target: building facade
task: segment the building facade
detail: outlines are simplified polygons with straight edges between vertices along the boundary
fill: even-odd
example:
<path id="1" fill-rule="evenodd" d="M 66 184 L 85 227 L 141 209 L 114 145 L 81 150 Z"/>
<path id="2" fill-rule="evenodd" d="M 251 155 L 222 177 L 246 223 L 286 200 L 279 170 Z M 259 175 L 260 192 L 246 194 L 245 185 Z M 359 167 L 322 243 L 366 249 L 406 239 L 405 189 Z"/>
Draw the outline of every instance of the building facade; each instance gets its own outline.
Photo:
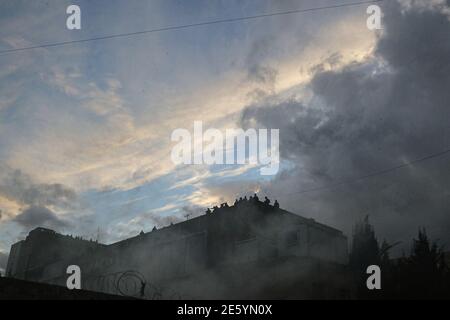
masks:
<path id="1" fill-rule="evenodd" d="M 350 295 L 347 272 L 347 239 L 341 231 L 291 213 L 256 199 L 238 201 L 232 206 L 224 205 L 195 218 L 146 233 L 115 243 L 107 245 L 59 234 L 51 230 L 40 228 L 31 231 L 26 239 L 12 245 L 6 276 L 20 279 L 61 285 L 65 285 L 68 276 L 65 271 L 69 265 L 78 265 L 82 272 L 82 288 L 93 291 L 134 296 L 151 299 L 165 299 L 188 298 L 192 299 L 251 298 L 293 299 L 298 298 L 344 298 Z"/>

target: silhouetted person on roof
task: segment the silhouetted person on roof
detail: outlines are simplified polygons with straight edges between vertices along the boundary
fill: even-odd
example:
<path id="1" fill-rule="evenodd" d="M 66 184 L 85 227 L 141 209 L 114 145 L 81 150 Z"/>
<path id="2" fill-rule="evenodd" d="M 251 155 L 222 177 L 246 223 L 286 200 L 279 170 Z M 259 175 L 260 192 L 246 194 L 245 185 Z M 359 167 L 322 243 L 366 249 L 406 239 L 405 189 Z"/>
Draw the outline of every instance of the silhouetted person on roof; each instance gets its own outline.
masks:
<path id="1" fill-rule="evenodd" d="M 270 201 L 266 195 L 264 203 L 267 207 L 268 206 L 270 205 Z"/>
<path id="2" fill-rule="evenodd" d="M 280 207 L 278 202 L 276 199 L 274 203 L 274 208 L 278 209 Z"/>
<path id="3" fill-rule="evenodd" d="M 259 200 L 259 199 L 256 193 L 255 193 L 253 198 L 254 202 L 258 202 Z"/>
<path id="4" fill-rule="evenodd" d="M 145 295 L 145 291 L 146 283 L 143 281 L 141 281 L 140 296 L 140 297 L 144 297 Z"/>

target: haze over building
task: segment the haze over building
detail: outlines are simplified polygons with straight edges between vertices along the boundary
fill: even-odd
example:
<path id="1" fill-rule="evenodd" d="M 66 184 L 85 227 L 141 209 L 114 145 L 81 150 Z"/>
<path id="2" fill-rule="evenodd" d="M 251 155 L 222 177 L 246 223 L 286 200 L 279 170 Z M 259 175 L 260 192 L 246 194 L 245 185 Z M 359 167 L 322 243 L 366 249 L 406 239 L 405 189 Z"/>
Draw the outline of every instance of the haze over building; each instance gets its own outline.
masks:
<path id="1" fill-rule="evenodd" d="M 82 271 L 82 288 L 94 291 L 152 298 L 174 299 L 178 297 L 199 299 L 224 298 L 339 298 L 347 297 L 350 293 L 345 277 L 347 258 L 347 238 L 341 231 L 289 212 L 279 208 L 278 203 L 272 206 L 267 199 L 264 203 L 252 197 L 248 199 L 237 200 L 234 205 L 223 204 L 210 210 L 204 215 L 159 229 L 108 245 L 75 237 L 62 235 L 50 229 L 38 228 L 32 230 L 26 238 L 12 246 L 7 268 L 7 276 L 20 279 L 60 285 L 65 285 L 68 276 L 65 271 L 69 265 L 79 265 Z"/>

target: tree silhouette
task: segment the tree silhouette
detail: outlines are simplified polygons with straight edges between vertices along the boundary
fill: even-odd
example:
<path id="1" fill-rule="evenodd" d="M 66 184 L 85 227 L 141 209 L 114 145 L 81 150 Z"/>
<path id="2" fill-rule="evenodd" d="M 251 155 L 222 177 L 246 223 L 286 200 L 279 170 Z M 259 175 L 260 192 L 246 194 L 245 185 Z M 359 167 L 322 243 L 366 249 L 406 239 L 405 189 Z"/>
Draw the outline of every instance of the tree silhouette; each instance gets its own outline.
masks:
<path id="1" fill-rule="evenodd" d="M 425 229 L 419 229 L 417 239 L 413 239 L 411 253 L 409 257 L 404 256 L 396 259 L 391 259 L 389 252 L 398 243 L 391 245 L 385 241 L 379 246 L 374 229 L 369 223 L 368 216 L 363 221 L 356 224 L 354 230 L 352 248 L 349 264 L 355 281 L 355 293 L 357 299 L 450 299 L 450 270 L 446 264 L 444 250 L 435 242 L 430 242 Z M 374 264 L 380 266 L 382 273 L 382 290 L 367 290 L 366 283 L 367 276 L 366 271 L 368 266 Z"/>
<path id="2" fill-rule="evenodd" d="M 393 294 L 399 295 L 403 298 L 412 299 L 430 299 L 449 298 L 450 288 L 449 275 L 449 271 L 445 261 L 443 249 L 438 246 L 436 242 L 430 242 L 424 228 L 418 232 L 418 238 L 413 240 L 412 252 L 409 258 L 402 257 L 395 266 L 395 273 L 399 276 L 395 279 L 399 283 L 393 286 Z"/>
<path id="3" fill-rule="evenodd" d="M 375 292 L 368 290 L 366 286 L 367 273 L 366 272 L 368 266 L 373 265 L 380 265 L 381 260 L 379 244 L 375 236 L 374 228 L 369 222 L 369 218 L 367 215 L 363 220 L 356 224 L 353 231 L 353 235 L 352 248 L 349 261 L 350 269 L 356 284 L 355 287 L 357 297 L 363 299 L 375 298 Z"/>

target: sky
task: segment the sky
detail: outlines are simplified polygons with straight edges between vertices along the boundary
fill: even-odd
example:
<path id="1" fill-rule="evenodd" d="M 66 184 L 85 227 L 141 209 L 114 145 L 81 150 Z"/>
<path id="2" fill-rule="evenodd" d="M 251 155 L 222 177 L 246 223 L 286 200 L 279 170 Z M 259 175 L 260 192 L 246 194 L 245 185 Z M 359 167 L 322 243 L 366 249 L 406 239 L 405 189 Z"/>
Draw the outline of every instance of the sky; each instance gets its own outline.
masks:
<path id="1" fill-rule="evenodd" d="M 419 227 L 426 227 L 431 237 L 443 245 L 450 244 L 449 185 L 449 154 L 366 179 L 356 178 L 449 149 L 450 53 L 450 0 L 388 0 L 378 4 L 383 11 L 382 30 L 369 30 L 366 25 L 368 4 L 232 22 L 0 54 L 0 269 L 4 269 L 11 244 L 25 237 L 31 229 L 41 226 L 110 243 L 202 214 L 209 207 L 254 193 L 278 200 L 282 208 L 340 229 L 350 236 L 353 224 L 368 214 L 380 239 L 401 243 L 405 251 Z M 0 51 L 216 20 L 350 3 L 356 1 L 264 0 L 191 0 L 32 1 L 4 0 L 0 2 Z M 275 128 L 280 130 L 280 171 L 274 176 L 260 176 L 258 165 L 175 165 L 170 157 L 172 147 L 171 134 L 177 127 L 192 130 L 196 119 L 211 128 Z M 71 3 L 81 7 L 82 30 L 68 30 L 66 9 Z"/>

